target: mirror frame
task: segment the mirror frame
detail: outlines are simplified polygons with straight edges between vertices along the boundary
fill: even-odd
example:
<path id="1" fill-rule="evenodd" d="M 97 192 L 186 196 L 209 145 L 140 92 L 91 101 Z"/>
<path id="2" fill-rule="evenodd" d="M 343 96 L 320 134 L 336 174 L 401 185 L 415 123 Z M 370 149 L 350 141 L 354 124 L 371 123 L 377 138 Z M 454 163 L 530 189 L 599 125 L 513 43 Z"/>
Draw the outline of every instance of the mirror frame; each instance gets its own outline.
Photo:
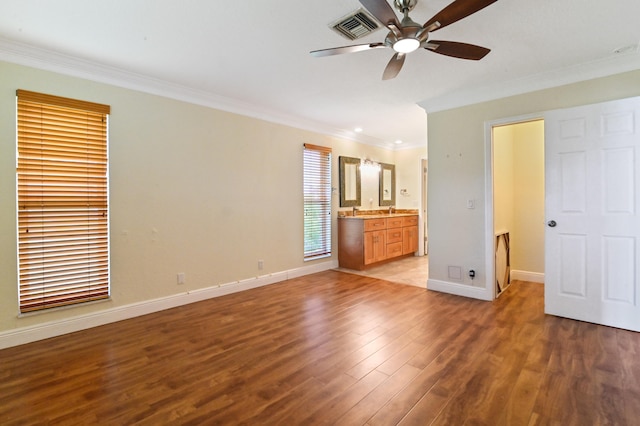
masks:
<path id="1" fill-rule="evenodd" d="M 391 164 L 380 163 L 379 182 L 379 206 L 394 206 L 396 200 L 395 165 Z M 383 196 L 384 192 L 384 178 L 383 180 L 385 170 L 391 170 L 391 200 L 384 200 Z"/>
<path id="2" fill-rule="evenodd" d="M 361 179 L 360 166 L 361 160 L 358 158 L 339 156 L 339 170 L 340 192 L 340 207 L 359 207 L 361 204 Z M 345 199 L 345 164 L 356 164 L 356 199 L 350 200 Z"/>

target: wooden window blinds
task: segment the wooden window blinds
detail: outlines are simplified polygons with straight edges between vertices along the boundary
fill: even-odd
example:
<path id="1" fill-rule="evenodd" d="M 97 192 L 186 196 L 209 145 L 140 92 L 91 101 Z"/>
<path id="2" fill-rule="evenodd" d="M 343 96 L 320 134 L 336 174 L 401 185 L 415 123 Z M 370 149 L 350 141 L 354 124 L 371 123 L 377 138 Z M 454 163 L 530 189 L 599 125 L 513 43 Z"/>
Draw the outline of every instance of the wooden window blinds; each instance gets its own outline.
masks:
<path id="1" fill-rule="evenodd" d="M 305 143 L 303 160 L 304 178 L 304 261 L 331 256 L 331 148 L 322 147 Z"/>
<path id="2" fill-rule="evenodd" d="M 17 90 L 17 178 L 19 305 L 21 313 L 109 298 L 108 171 L 107 129 L 110 106 L 25 91 Z"/>

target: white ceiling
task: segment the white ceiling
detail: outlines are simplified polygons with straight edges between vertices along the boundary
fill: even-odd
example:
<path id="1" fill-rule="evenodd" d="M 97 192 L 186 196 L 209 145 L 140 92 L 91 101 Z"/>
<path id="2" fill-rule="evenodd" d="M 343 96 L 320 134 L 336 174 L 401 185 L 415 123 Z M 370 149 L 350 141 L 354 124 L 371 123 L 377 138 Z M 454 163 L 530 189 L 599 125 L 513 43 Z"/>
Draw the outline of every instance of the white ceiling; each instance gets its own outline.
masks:
<path id="1" fill-rule="evenodd" d="M 640 68 L 640 54 L 637 47 L 640 37 L 640 0 L 500 0 L 475 14 L 432 34 L 433 38 L 472 43 L 493 49 L 482 61 L 465 61 L 422 50 L 411 53 L 397 79 L 381 81 L 382 72 L 394 52 L 390 49 L 377 49 L 363 52 L 319 58 L 311 57 L 308 51 L 353 44 L 384 41 L 386 30 L 380 30 L 352 43 L 329 29 L 327 25 L 360 7 L 359 0 L 251 0 L 244 2 L 213 0 L 1 0 L 0 5 L 0 59 L 187 100 L 269 120 L 395 149 L 426 144 L 426 111 L 433 111 Z M 426 22 L 451 0 L 420 0 L 410 15 L 416 22 Z M 360 135 L 352 130 L 357 127 L 365 129 Z M 629 46 L 626 52 L 618 53 L 614 50 Z M 399 138 L 404 144 L 396 146 L 393 142 Z"/>

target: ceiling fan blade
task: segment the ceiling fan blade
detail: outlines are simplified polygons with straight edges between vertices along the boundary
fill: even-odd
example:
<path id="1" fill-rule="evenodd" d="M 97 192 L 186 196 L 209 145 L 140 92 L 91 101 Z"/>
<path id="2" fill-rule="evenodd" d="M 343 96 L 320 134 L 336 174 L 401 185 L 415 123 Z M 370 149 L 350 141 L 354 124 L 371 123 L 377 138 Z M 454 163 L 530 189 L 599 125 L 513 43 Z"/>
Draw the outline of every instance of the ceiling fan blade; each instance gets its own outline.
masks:
<path id="1" fill-rule="evenodd" d="M 379 21 L 385 25 L 393 24 L 396 27 L 400 27 L 396 14 L 386 0 L 359 0 L 362 5 Z"/>
<path id="2" fill-rule="evenodd" d="M 497 1 L 498 0 L 455 0 L 450 4 L 439 12 L 424 24 L 423 28 L 432 27 L 429 31 L 434 31 L 456 22 L 488 6 Z M 431 27 L 437 22 L 440 26 Z"/>
<path id="3" fill-rule="evenodd" d="M 475 45 L 464 43 L 449 41 L 430 40 L 425 44 L 425 49 L 444 55 L 462 59 L 476 60 L 480 60 L 490 52 L 490 49 Z"/>
<path id="4" fill-rule="evenodd" d="M 403 65 L 405 60 L 406 54 L 398 52 L 391 59 L 387 65 L 384 71 L 382 79 L 387 80 L 392 79 L 396 77 L 400 71 Z"/>
<path id="5" fill-rule="evenodd" d="M 383 43 L 370 43 L 368 44 L 364 44 L 347 46 L 332 48 L 317 50 L 309 52 L 311 55 L 317 57 L 329 56 L 341 54 L 358 52 L 378 48 L 386 48 L 386 45 Z"/>

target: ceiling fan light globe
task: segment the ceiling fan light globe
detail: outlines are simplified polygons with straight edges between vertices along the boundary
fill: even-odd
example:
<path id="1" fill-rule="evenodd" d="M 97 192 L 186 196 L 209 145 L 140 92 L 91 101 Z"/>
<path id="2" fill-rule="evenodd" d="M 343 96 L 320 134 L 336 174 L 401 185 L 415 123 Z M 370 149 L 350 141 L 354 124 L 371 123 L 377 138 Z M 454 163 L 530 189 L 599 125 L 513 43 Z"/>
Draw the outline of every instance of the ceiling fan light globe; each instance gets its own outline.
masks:
<path id="1" fill-rule="evenodd" d="M 397 41 L 393 44 L 393 48 L 396 52 L 401 53 L 410 53 L 416 50 L 420 47 L 420 41 L 414 38 L 405 38 Z"/>

